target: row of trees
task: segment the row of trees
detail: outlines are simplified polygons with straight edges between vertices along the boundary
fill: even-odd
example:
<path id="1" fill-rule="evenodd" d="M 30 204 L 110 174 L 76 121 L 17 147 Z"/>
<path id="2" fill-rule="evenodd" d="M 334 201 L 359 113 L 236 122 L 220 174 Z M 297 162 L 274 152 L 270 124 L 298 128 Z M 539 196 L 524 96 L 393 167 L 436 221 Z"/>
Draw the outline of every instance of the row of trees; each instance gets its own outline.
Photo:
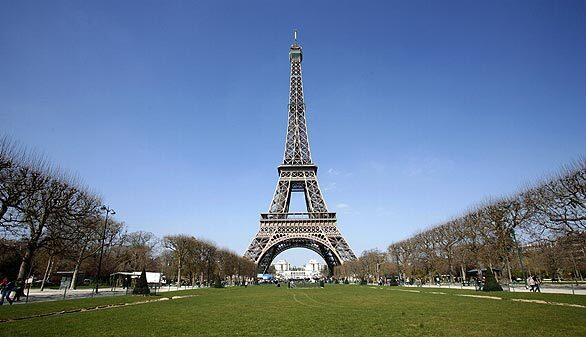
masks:
<path id="1" fill-rule="evenodd" d="M 555 177 L 508 197 L 489 201 L 458 217 L 419 233 L 405 240 L 391 244 L 385 252 L 374 250 L 364 252 L 359 259 L 347 264 L 339 270 L 338 275 L 356 275 L 363 279 L 388 274 L 399 275 L 403 280 L 412 279 L 430 280 L 439 277 L 453 281 L 457 278 L 463 280 L 470 276 L 467 271 L 489 269 L 500 271 L 501 276 L 511 280 L 517 277 L 526 277 L 531 274 L 554 279 L 583 279 L 586 268 L 586 161 L 582 160 L 565 169 Z"/>
<path id="2" fill-rule="evenodd" d="M 45 281 L 57 271 L 73 271 L 71 288 L 75 288 L 77 279 L 83 274 L 85 278 L 96 279 L 100 252 L 104 246 L 101 275 L 107 275 L 119 271 L 139 271 L 144 268 L 150 271 L 160 271 L 178 281 L 201 282 L 232 277 L 254 276 L 254 264 L 227 250 L 219 248 L 210 242 L 183 235 L 166 237 L 161 240 L 151 233 L 141 231 L 129 232 L 123 223 L 111 218 L 105 221 L 102 199 L 74 179 L 53 168 L 46 161 L 30 155 L 21 150 L 6 138 L 0 138 L 0 277 L 15 278 L 22 284 L 30 275 L 42 280 L 41 288 L 45 286 Z"/>
<path id="3" fill-rule="evenodd" d="M 164 251 L 166 261 L 167 271 L 166 275 L 176 275 L 174 281 L 193 285 L 199 282 L 201 284 L 208 282 L 222 280 L 228 280 L 233 283 L 237 283 L 242 282 L 246 278 L 254 277 L 256 269 L 254 262 L 226 249 L 221 249 L 209 241 L 204 240 L 200 240 L 192 236 L 182 235 L 174 235 L 164 237 L 163 242 Z M 176 274 L 172 273 L 175 269 Z"/>

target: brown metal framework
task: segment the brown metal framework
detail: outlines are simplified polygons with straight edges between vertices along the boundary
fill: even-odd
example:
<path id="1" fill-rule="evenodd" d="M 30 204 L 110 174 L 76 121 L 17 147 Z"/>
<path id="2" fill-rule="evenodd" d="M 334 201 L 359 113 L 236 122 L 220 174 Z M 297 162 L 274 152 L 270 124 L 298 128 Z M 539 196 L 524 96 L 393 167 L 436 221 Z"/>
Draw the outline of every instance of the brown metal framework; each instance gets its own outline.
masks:
<path id="1" fill-rule="evenodd" d="M 316 252 L 324 259 L 330 270 L 346 261 L 357 258 L 339 231 L 336 224 L 336 213 L 328 212 L 326 203 L 320 190 L 317 178 L 317 166 L 313 164 L 311 157 L 306 122 L 301 69 L 302 55 L 302 49 L 295 38 L 294 44 L 290 47 L 289 57 L 291 66 L 290 81 L 290 91 L 288 109 L 288 123 L 283 164 L 278 167 L 279 178 L 273 198 L 267 213 L 261 213 L 260 230 L 253 239 L 245 255 L 257 264 L 259 273 L 266 273 L 273 259 L 279 254 L 287 249 L 299 247 L 310 249 Z M 289 208 L 292 192 L 300 192 L 304 193 L 307 213 L 289 213 Z"/>

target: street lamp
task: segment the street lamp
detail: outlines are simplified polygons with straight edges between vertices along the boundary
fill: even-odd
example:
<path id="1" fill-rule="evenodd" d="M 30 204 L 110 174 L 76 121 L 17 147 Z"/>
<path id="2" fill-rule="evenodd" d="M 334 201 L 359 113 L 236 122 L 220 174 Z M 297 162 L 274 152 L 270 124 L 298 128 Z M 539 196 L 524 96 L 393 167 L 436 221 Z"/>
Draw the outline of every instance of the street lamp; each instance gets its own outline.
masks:
<path id="1" fill-rule="evenodd" d="M 107 231 L 108 218 L 109 214 L 113 215 L 117 213 L 112 209 L 104 205 L 100 208 L 100 209 L 105 212 L 105 220 L 102 238 L 101 239 L 101 246 L 98 266 L 97 268 L 95 294 L 99 293 L 98 292 L 99 284 L 99 280 L 101 272 L 101 268 L 103 256 L 104 247 L 106 231 Z"/>

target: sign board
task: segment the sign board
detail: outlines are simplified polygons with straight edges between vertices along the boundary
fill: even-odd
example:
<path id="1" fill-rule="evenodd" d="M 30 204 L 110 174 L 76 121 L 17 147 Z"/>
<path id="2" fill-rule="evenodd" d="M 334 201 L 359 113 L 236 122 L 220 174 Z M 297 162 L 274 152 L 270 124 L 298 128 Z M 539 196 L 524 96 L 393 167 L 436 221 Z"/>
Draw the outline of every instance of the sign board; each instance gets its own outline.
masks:
<path id="1" fill-rule="evenodd" d="M 153 272 L 146 272 L 147 283 L 152 284 L 150 283 L 155 283 L 157 284 L 161 282 L 161 273 Z"/>
<path id="2" fill-rule="evenodd" d="M 69 277 L 62 277 L 61 280 L 59 289 L 64 289 L 69 288 L 69 287 L 71 283 L 71 278 Z"/>

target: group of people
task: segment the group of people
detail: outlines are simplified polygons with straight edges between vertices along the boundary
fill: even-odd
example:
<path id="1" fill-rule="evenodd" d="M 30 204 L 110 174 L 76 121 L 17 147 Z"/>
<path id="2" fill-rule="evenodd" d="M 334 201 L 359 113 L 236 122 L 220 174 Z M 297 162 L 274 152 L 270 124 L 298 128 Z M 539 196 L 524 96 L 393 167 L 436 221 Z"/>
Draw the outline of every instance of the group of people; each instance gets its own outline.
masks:
<path id="1" fill-rule="evenodd" d="M 532 276 L 530 275 L 527 279 L 527 285 L 529 288 L 530 292 L 541 292 L 540 289 L 541 280 L 536 276 Z"/>

